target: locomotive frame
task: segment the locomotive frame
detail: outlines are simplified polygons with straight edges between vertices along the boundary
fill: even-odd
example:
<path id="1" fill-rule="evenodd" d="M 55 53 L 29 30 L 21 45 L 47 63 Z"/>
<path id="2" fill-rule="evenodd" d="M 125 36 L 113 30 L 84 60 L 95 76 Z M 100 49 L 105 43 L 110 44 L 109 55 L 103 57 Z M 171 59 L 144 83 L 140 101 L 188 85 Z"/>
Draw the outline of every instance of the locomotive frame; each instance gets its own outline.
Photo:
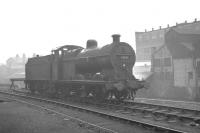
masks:
<path id="1" fill-rule="evenodd" d="M 120 35 L 116 34 L 112 36 L 113 38 L 113 42 L 100 48 L 97 47 L 97 42 L 94 40 L 88 40 L 87 43 L 86 50 L 82 47 L 73 45 L 66 45 L 53 50 L 51 54 L 46 56 L 38 56 L 33 58 L 29 58 L 25 68 L 26 74 L 26 81 L 25 79 L 26 87 L 33 93 L 38 92 L 42 94 L 48 94 L 55 96 L 59 95 L 64 97 L 68 96 L 72 96 L 85 97 L 92 96 L 98 99 L 111 98 L 113 94 L 116 99 L 122 100 L 127 97 L 128 93 L 131 89 L 137 90 L 139 88 L 143 88 L 144 86 L 143 82 L 139 82 L 132 74 L 132 69 L 135 63 L 136 58 L 135 53 L 133 49 L 129 44 L 124 42 L 120 42 Z"/>

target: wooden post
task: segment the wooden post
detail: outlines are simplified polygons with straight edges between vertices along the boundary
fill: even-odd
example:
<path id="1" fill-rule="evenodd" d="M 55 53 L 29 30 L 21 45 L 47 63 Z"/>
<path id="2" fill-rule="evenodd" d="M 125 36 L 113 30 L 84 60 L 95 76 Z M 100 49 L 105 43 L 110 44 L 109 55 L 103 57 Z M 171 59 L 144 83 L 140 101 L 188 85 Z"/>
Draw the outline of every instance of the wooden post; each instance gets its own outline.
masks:
<path id="1" fill-rule="evenodd" d="M 10 88 L 11 89 L 14 87 L 15 90 L 15 84 L 13 84 L 17 81 L 24 81 L 25 83 L 25 79 L 23 78 L 12 78 L 10 79 L 11 83 Z"/>
<path id="2" fill-rule="evenodd" d="M 11 83 L 10 88 L 11 89 L 14 87 L 15 90 L 14 80 L 12 79 L 10 79 Z"/>

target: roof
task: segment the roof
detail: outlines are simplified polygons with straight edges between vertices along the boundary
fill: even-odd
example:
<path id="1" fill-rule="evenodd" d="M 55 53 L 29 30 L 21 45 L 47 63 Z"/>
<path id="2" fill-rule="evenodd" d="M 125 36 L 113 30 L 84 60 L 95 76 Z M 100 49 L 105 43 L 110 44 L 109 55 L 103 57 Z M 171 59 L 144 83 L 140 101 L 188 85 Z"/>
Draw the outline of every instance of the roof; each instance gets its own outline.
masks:
<path id="1" fill-rule="evenodd" d="M 176 25 L 170 26 L 168 24 L 168 26 L 164 28 L 160 27 L 157 29 L 151 28 L 153 29 L 148 31 L 146 30 L 143 32 L 135 32 L 135 34 L 148 34 L 152 32 L 158 32 L 162 31 L 166 32 L 172 28 L 175 29 L 179 30 L 183 33 L 184 32 L 190 34 L 194 33 L 195 34 L 200 34 L 200 29 L 194 30 L 194 28 L 191 28 L 191 26 L 200 25 L 200 21 L 194 20 L 196 21 L 190 22 L 186 22 L 186 21 L 182 23 L 176 23 Z"/>
<path id="2" fill-rule="evenodd" d="M 176 26 L 171 27 L 178 32 L 180 33 L 187 34 L 200 34 L 200 28 L 199 30 L 200 26 L 199 28 L 200 24 L 200 21 L 196 21 L 198 22 L 189 23 L 185 23 L 179 24 Z"/>
<path id="3" fill-rule="evenodd" d="M 56 49 L 56 51 L 64 49 L 70 50 L 79 49 L 83 49 L 83 47 L 74 45 L 63 45 L 65 46 L 61 46 Z"/>
<path id="4" fill-rule="evenodd" d="M 156 50 L 154 54 L 156 54 L 161 49 L 166 46 L 170 52 L 173 58 L 186 58 L 196 56 L 196 57 L 200 57 L 200 34 L 191 34 L 183 32 L 182 32 L 179 30 L 171 28 L 165 35 L 165 44 L 162 46 L 157 50 Z"/>
<path id="5" fill-rule="evenodd" d="M 15 73 L 13 74 L 8 76 L 7 78 L 10 78 L 8 79 L 13 78 L 25 78 L 25 72 L 20 72 L 22 73 Z"/>

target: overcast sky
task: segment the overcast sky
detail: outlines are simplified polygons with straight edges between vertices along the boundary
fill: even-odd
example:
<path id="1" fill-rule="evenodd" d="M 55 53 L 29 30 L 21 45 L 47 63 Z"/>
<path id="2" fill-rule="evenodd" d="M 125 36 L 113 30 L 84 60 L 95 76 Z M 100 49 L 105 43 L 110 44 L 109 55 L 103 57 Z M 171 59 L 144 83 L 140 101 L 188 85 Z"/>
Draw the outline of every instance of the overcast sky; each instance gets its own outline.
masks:
<path id="1" fill-rule="evenodd" d="M 41 55 L 49 54 L 51 50 L 59 46 L 68 44 L 73 45 L 79 45 L 85 47 L 86 39 L 97 39 L 99 47 L 111 42 L 112 40 L 110 36 L 115 33 L 121 34 L 121 40 L 130 43 L 135 49 L 135 31 L 144 31 L 144 29 L 151 30 L 152 26 L 155 30 L 160 26 L 165 27 L 169 24 L 174 26 L 176 22 L 180 23 L 185 21 L 192 22 L 196 18 L 200 21 L 200 7 L 199 9 L 200 2 L 193 0 L 183 1 L 185 0 L 0 0 L 0 44 L 1 48 L 0 57 L 0 63 L 5 63 L 6 59 L 17 54 L 21 55 L 24 53 L 31 57 L 33 53 Z"/>

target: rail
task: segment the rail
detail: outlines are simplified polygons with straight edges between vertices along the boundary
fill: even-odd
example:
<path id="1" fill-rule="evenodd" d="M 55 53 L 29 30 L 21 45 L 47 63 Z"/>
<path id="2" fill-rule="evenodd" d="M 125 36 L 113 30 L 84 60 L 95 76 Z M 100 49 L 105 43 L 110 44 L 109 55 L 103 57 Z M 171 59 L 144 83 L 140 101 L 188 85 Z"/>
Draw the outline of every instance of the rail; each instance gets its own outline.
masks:
<path id="1" fill-rule="evenodd" d="M 180 129 L 175 129 L 171 127 L 167 127 L 162 125 L 153 123 L 149 121 L 145 121 L 141 119 L 135 119 L 129 118 L 124 115 L 119 115 L 115 113 L 111 113 L 105 112 L 102 110 L 88 108 L 82 107 L 75 105 L 65 103 L 58 101 L 56 101 L 48 99 L 40 98 L 31 96 L 15 94 L 11 93 L 4 92 L 0 91 L 0 93 L 8 94 L 9 95 L 13 95 L 19 97 L 27 98 L 42 101 L 44 101 L 48 103 L 52 103 L 56 105 L 62 106 L 68 108 L 70 108 L 78 110 L 95 114 L 97 114 L 101 116 L 105 116 L 106 118 L 110 118 L 110 119 L 119 121 L 129 123 L 131 124 L 142 125 L 147 128 L 152 129 L 156 131 L 175 133 L 188 133 L 188 131 L 178 130 Z"/>

